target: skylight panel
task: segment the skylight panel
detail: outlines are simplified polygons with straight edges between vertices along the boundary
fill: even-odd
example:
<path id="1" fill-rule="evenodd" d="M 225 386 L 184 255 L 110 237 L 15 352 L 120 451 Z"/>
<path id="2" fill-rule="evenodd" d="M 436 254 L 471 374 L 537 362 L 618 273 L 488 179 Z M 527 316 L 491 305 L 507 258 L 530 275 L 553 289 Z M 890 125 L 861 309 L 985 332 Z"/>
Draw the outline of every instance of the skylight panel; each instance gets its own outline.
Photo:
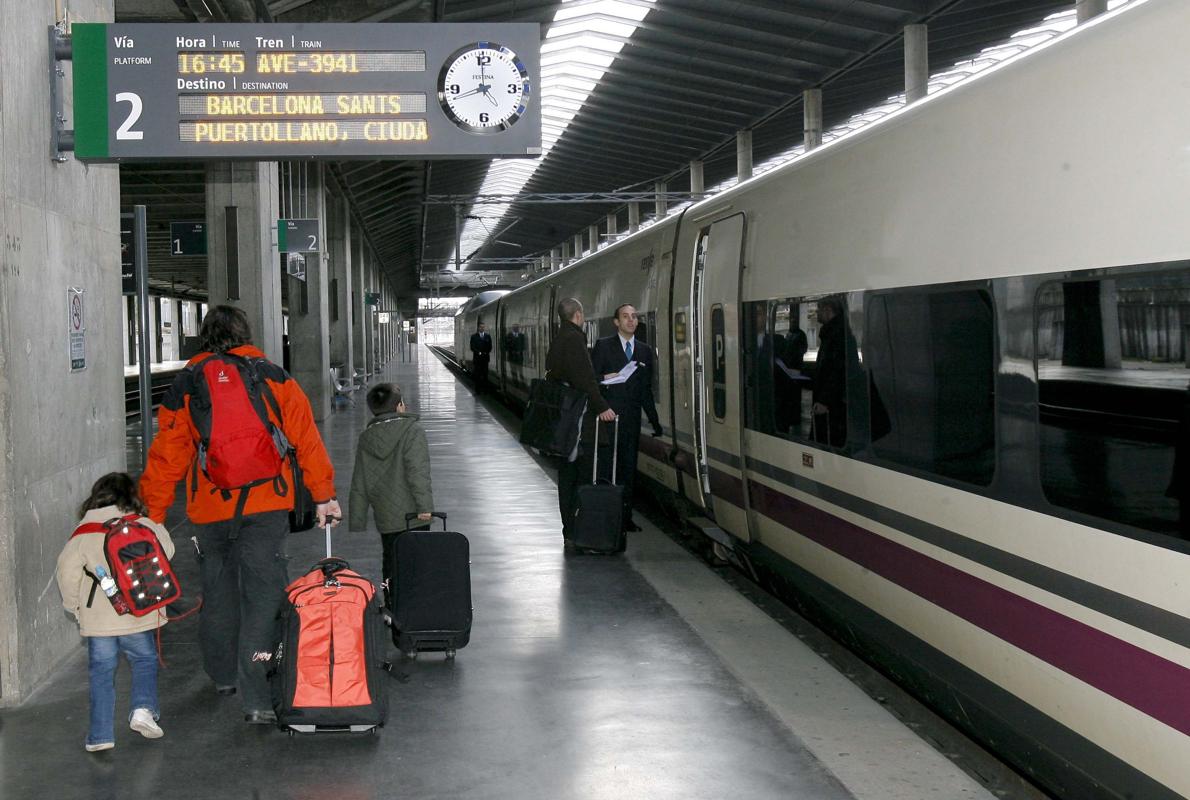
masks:
<path id="1" fill-rule="evenodd" d="M 564 0 L 547 31 L 542 47 L 540 99 L 542 115 L 542 154 L 537 160 L 501 159 L 493 160 L 479 194 L 518 194 L 563 135 L 565 131 L 625 44 L 653 7 L 653 0 Z M 461 237 L 460 252 L 465 258 L 487 243 L 499 222 L 508 213 L 509 205 L 476 205 L 470 214 L 481 219 L 466 221 Z"/>

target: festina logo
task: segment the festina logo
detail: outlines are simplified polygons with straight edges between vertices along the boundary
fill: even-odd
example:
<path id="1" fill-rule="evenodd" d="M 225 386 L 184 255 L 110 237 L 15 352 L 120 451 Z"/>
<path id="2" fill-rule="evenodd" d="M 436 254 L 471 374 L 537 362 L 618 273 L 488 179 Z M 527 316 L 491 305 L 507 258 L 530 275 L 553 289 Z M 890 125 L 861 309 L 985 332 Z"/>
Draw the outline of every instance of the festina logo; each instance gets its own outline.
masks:
<path id="1" fill-rule="evenodd" d="M 220 370 L 217 377 L 217 382 L 222 383 L 228 383 L 230 380 L 226 374 L 224 370 Z"/>

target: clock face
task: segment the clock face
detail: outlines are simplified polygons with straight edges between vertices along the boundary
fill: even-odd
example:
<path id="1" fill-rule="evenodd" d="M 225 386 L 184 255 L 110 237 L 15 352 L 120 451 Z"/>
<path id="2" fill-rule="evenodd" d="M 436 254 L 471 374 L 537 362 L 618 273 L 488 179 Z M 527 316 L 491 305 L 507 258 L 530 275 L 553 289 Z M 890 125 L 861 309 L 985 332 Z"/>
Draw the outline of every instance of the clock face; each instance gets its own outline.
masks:
<path id="1" fill-rule="evenodd" d="M 497 133 L 507 129 L 523 115 L 530 95 L 530 82 L 526 69 L 516 54 L 506 47 L 493 42 L 478 42 L 461 48 L 446 60 L 439 77 L 439 100 L 447 116 L 460 128 L 478 134 Z"/>

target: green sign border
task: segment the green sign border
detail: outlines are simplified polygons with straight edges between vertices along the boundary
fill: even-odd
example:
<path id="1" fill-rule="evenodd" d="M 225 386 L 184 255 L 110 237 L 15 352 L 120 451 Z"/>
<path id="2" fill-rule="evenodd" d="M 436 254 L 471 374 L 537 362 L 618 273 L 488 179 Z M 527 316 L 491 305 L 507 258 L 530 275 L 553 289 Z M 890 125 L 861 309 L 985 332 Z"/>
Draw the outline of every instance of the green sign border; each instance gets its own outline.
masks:
<path id="1" fill-rule="evenodd" d="M 108 122 L 107 23 L 76 23 L 71 27 L 72 47 L 75 132 L 75 155 L 79 158 L 105 158 L 109 156 Z"/>

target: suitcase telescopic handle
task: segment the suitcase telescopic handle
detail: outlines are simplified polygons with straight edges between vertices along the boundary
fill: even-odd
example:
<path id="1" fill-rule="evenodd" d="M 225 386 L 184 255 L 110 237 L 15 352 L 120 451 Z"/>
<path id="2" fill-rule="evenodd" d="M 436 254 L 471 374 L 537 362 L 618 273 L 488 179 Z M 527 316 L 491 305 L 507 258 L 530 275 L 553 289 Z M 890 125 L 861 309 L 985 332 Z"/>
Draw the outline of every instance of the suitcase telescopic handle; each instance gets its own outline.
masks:
<path id="1" fill-rule="evenodd" d="M 616 485 L 617 479 L 618 438 L 620 418 L 617 414 L 614 419 L 614 435 L 612 456 L 613 458 L 612 481 L 612 485 Z M 594 448 L 592 484 L 598 483 L 597 474 L 599 443 L 599 430 L 600 418 L 596 416 L 595 421 Z"/>
<path id="2" fill-rule="evenodd" d="M 431 516 L 441 519 L 443 523 L 443 530 L 446 530 L 447 513 L 444 512 L 430 511 Z M 406 530 L 409 530 L 410 522 L 417 518 L 420 514 L 417 512 L 411 512 L 405 514 Z"/>

